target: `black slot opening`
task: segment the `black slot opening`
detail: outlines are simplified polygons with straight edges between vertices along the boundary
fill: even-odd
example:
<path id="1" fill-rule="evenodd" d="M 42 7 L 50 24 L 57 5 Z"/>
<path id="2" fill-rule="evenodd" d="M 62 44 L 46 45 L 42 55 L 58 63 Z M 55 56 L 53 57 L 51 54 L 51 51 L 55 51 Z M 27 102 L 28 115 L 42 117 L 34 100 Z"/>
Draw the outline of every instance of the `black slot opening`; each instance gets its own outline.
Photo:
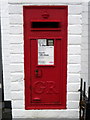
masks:
<path id="1" fill-rule="evenodd" d="M 32 28 L 59 28 L 60 26 L 59 27 L 59 22 L 32 22 Z"/>

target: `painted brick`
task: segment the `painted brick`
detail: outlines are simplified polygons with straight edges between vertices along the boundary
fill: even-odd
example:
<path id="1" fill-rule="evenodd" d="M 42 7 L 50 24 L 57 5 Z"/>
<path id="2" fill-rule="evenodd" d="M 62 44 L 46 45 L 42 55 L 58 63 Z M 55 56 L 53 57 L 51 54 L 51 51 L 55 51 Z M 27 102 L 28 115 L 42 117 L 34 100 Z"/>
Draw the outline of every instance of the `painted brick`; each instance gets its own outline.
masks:
<path id="1" fill-rule="evenodd" d="M 23 8 L 20 4 L 18 5 L 19 4 L 13 5 L 15 4 L 9 6 L 9 13 L 12 14 L 22 14 Z M 72 14 L 70 15 L 75 14 L 73 15 L 81 14 L 82 8 L 82 6 L 80 5 L 69 5 L 69 14 Z M 55 0 L 54 3 L 55 5 Z M 34 0 L 33 2 L 35 2 Z M 65 1 L 66 3 L 66 0 Z M 24 2 L 25 4 L 25 1 Z M 31 4 L 31 1 L 30 2 Z M 49 4 L 49 1 L 48 2 Z"/>
<path id="2" fill-rule="evenodd" d="M 5 66 L 3 70 L 4 71 L 3 75 L 4 79 L 3 77 L 4 90 L 4 99 L 7 100 L 11 100 L 11 95 L 10 92 L 11 94 L 11 90 L 10 81 L 11 81 L 10 78 L 9 72 L 7 72 L 5 68 L 7 66 Z M 8 82 L 4 81 L 6 80 L 10 80 Z"/>
<path id="3" fill-rule="evenodd" d="M 84 37 L 82 37 L 82 43 L 87 43 L 88 45 L 88 36 Z"/>
<path id="4" fill-rule="evenodd" d="M 81 43 L 81 35 L 68 35 L 68 44 L 71 45 L 80 45 Z"/>
<path id="5" fill-rule="evenodd" d="M 23 16 L 21 15 L 14 14 L 10 14 L 10 15 L 9 18 L 10 16 L 9 22 L 10 20 L 10 24 L 23 24 Z"/>
<path id="6" fill-rule="evenodd" d="M 88 11 L 84 11 L 83 9 L 82 14 L 82 19 L 83 17 L 82 21 L 84 18 L 87 18 L 88 21 Z M 88 5 L 87 8 L 88 10 Z"/>
<path id="7" fill-rule="evenodd" d="M 80 54 L 89 54 L 87 50 L 83 50 L 82 48 L 82 53 Z"/>
<path id="8" fill-rule="evenodd" d="M 81 55 L 82 56 L 81 59 L 82 62 L 87 61 L 88 61 L 88 51 L 86 50 L 82 50 Z"/>
<path id="9" fill-rule="evenodd" d="M 23 48 L 24 49 L 22 44 L 14 44 L 10 46 L 10 53 L 17 54 L 23 54 L 23 50 L 24 52 Z"/>
<path id="10" fill-rule="evenodd" d="M 72 6 L 74 5 L 69 5 L 69 14 L 81 14 L 82 10 L 82 6 L 80 5 L 76 5 Z"/>
<path id="11" fill-rule="evenodd" d="M 83 17 L 80 15 L 69 15 L 68 18 L 68 22 L 70 25 L 73 24 L 81 24 L 82 22 L 81 18 Z"/>
<path id="12" fill-rule="evenodd" d="M 88 69 L 82 69 L 82 74 L 88 74 Z M 82 68 L 84 68 L 83 66 Z"/>
<path id="13" fill-rule="evenodd" d="M 8 59 L 9 61 L 9 49 L 6 49 L 4 46 L 6 45 L 2 46 L 3 50 L 1 51 L 5 54 L 3 55 L 5 59 L 6 58 L 8 57 L 8 58 L 5 62 L 4 60 L 5 63 Z"/>
<path id="14" fill-rule="evenodd" d="M 88 69 L 84 68 L 85 67 L 81 65 L 82 67 L 81 68 L 82 72 L 80 73 L 84 74 L 87 74 L 88 73 Z M 86 61 L 85 64 L 88 64 Z M 83 62 L 82 63 L 83 65 Z"/>
<path id="15" fill-rule="evenodd" d="M 88 45 L 89 44 L 85 43 L 81 45 L 81 49 L 83 50 L 87 50 L 88 53 Z"/>
<path id="16" fill-rule="evenodd" d="M 16 5 L 9 5 L 9 14 L 22 14 L 23 10 L 23 9 L 22 5 L 14 4 Z"/>
<path id="17" fill-rule="evenodd" d="M 12 109 L 24 109 L 25 108 L 25 104 L 23 100 L 13 100 L 12 103 Z"/>
<path id="18" fill-rule="evenodd" d="M 48 110 L 48 113 L 47 110 L 43 111 L 38 112 L 37 110 L 37 114 L 35 114 L 39 116 L 38 119 L 39 117 L 52 118 L 58 118 L 56 119 L 61 118 L 68 118 L 66 117 L 71 118 L 72 118 L 72 114 L 72 110 L 67 110 L 66 111 L 64 110 L 59 111 L 59 110 L 54 111 L 56 110 L 52 111 L 51 109 L 50 113 Z M 74 110 L 73 112 L 75 112 L 73 115 L 75 118 L 79 116 L 78 115 L 76 111 Z M 34 116 L 36 117 L 38 116 Z"/>
<path id="19" fill-rule="evenodd" d="M 80 73 L 81 69 L 81 68 L 80 64 L 69 64 L 68 67 L 68 72 L 71 73 Z"/>
<path id="20" fill-rule="evenodd" d="M 13 63 L 23 63 L 24 61 L 24 55 L 23 54 L 19 55 L 11 54 L 10 58 L 10 62 Z"/>
<path id="21" fill-rule="evenodd" d="M 81 70 L 82 68 L 82 70 L 85 69 L 85 72 L 88 68 L 88 66 L 87 62 L 82 62 Z"/>
<path id="22" fill-rule="evenodd" d="M 11 87 L 10 82 L 5 82 L 5 79 L 10 79 L 10 77 L 8 78 L 7 76 L 4 80 L 5 93 L 8 93 L 9 94 L 11 90 Z"/>
<path id="23" fill-rule="evenodd" d="M 71 64 L 80 64 L 81 62 L 81 56 L 79 55 L 69 55 L 68 58 L 68 63 Z"/>
<path id="24" fill-rule="evenodd" d="M 23 35 L 10 35 L 10 44 L 22 44 L 24 42 L 23 37 Z"/>
<path id="25" fill-rule="evenodd" d="M 16 109 L 18 110 L 13 109 L 12 113 L 13 111 L 13 117 L 16 118 L 14 117 L 18 118 L 16 117 L 21 118 L 19 117 L 28 118 L 53 118 L 53 117 L 58 119 L 59 118 L 78 118 L 79 114 L 78 110 L 74 109 L 76 110 L 69 109 L 71 110 L 48 110 L 50 111 L 46 110 L 38 110 L 40 111 L 36 110 L 32 110 L 28 111 L 30 110 L 26 111 L 21 109 Z M 15 115 L 17 116 L 14 116 Z"/>
<path id="26" fill-rule="evenodd" d="M 10 32 L 8 33 L 13 34 L 23 34 L 23 26 L 19 25 L 13 25 L 15 26 L 10 26 Z"/>
<path id="27" fill-rule="evenodd" d="M 7 101 L 11 100 L 11 93 L 10 95 L 11 91 L 10 92 L 8 88 L 8 92 L 6 92 L 7 90 L 5 92 L 4 96 L 4 100 L 9 100 Z"/>
<path id="28" fill-rule="evenodd" d="M 79 107 L 79 102 L 73 101 L 74 102 L 70 101 L 68 102 L 67 103 L 67 108 L 70 109 L 78 109 Z"/>
<path id="29" fill-rule="evenodd" d="M 22 91 L 12 91 L 14 92 L 11 91 L 12 100 L 23 100 L 24 98 L 24 92 Z"/>
<path id="30" fill-rule="evenodd" d="M 14 82 L 19 82 L 24 80 L 24 74 L 22 73 L 16 74 L 18 73 L 14 74 L 16 73 L 11 73 L 11 81 Z"/>
<path id="31" fill-rule="evenodd" d="M 9 4 L 13 4 L 11 3 L 15 4 L 22 3 L 26 3 L 27 1 L 28 0 L 21 0 L 23 1 L 19 0 L 17 1 L 15 0 L 11 1 L 13 0 L 9 0 Z M 29 0 L 28 1 L 31 2 Z"/>
<path id="32" fill-rule="evenodd" d="M 88 25 L 83 25 L 82 28 L 83 31 L 88 31 Z"/>
<path id="33" fill-rule="evenodd" d="M 7 75 L 8 72 L 8 75 L 10 74 L 10 69 L 8 69 L 8 63 L 10 62 L 4 62 L 3 66 L 4 72 L 4 76 L 6 74 Z M 7 76 L 5 78 L 9 78 L 10 76 Z M 9 67 L 10 67 L 10 66 L 9 65 Z"/>
<path id="34" fill-rule="evenodd" d="M 15 4 L 17 4 L 15 3 L 20 4 L 24 3 L 22 4 L 27 3 L 31 4 L 29 3 L 36 4 L 41 3 L 42 4 L 46 3 L 47 4 L 52 3 L 50 4 L 55 4 L 55 3 L 59 4 L 60 1 L 60 4 L 68 4 L 66 3 L 71 4 L 75 4 L 80 5 L 81 3 L 81 1 L 75 0 L 71 1 L 73 0 L 67 0 L 69 1 L 63 0 L 58 1 L 60 0 L 53 1 L 55 0 L 51 0 L 47 1 L 49 0 L 43 0 L 45 1 L 39 0 L 40 1 L 36 0 L 32 1 L 34 0 L 21 0 L 23 1 L 19 0 L 17 1 L 15 0 L 11 1 L 13 0 L 9 0 L 9 3 L 13 4 L 11 3 Z"/>
<path id="35" fill-rule="evenodd" d="M 81 93 L 77 92 L 68 92 L 67 96 L 67 100 L 70 101 L 79 101 L 80 95 L 79 94 Z"/>
<path id="36" fill-rule="evenodd" d="M 70 35 L 74 34 L 75 36 L 75 34 L 80 35 L 82 32 L 82 26 L 80 25 L 69 25 L 68 30 L 70 31 L 68 31 Z"/>
<path id="37" fill-rule="evenodd" d="M 18 74 L 20 72 L 21 74 L 24 70 L 24 68 L 23 64 L 13 64 L 10 66 L 11 68 L 10 67 L 11 73 L 17 72 Z"/>
<path id="38" fill-rule="evenodd" d="M 0 11 L 2 11 L 1 14 L 2 19 L 3 18 L 8 17 L 8 13 L 6 8 L 4 8 Z"/>
<path id="39" fill-rule="evenodd" d="M 1 23 L 2 21 L 3 27 L 2 25 L 3 29 L 9 29 L 8 26 L 9 20 L 8 19 L 10 18 L 6 17 L 8 18 L 2 18 Z"/>
<path id="40" fill-rule="evenodd" d="M 81 46 L 79 45 L 69 45 L 68 48 L 68 54 L 71 55 L 77 55 L 81 54 Z"/>
<path id="41" fill-rule="evenodd" d="M 82 37 L 87 37 L 88 35 L 88 31 L 84 31 L 83 29 L 82 33 Z"/>
<path id="42" fill-rule="evenodd" d="M 14 91 L 20 91 L 24 90 L 24 85 L 23 81 L 19 82 L 11 82 L 11 90 Z"/>
<path id="43" fill-rule="evenodd" d="M 3 35 L 2 36 L 2 41 L 3 39 L 2 44 L 3 49 L 5 44 L 6 45 L 8 46 L 9 44 L 9 43 L 8 39 L 6 43 L 6 38 L 11 38 L 7 35 L 9 34 L 5 34 Z M 9 49 L 10 48 L 8 48 L 8 49 Z"/>
<path id="44" fill-rule="evenodd" d="M 87 11 L 88 13 L 88 2 L 86 2 L 82 3 L 83 7 L 82 5 L 82 11 Z"/>
<path id="45" fill-rule="evenodd" d="M 3 34 L 9 34 L 9 30 L 3 27 L 1 28 L 3 32 Z"/>
<path id="46" fill-rule="evenodd" d="M 88 24 L 88 12 L 83 12 L 82 15 L 82 19 L 83 17 L 82 22 L 84 24 Z"/>
<path id="47" fill-rule="evenodd" d="M 68 83 L 67 86 L 67 91 L 70 92 L 78 92 L 78 91 L 80 88 L 80 83 Z"/>
<path id="48" fill-rule="evenodd" d="M 12 109 L 12 114 L 13 118 L 24 118 L 25 114 L 25 110 L 24 109 L 20 109 L 16 110 L 17 109 Z"/>
<path id="49" fill-rule="evenodd" d="M 9 46 L 8 48 L 9 44 L 10 43 L 6 42 L 8 43 L 3 45 L 3 49 L 8 51 L 9 53 Z"/>
<path id="50" fill-rule="evenodd" d="M 1 0 L 1 18 L 6 17 L 8 17 L 8 1 L 7 0 L 3 0 L 2 2 Z"/>
<path id="51" fill-rule="evenodd" d="M 70 83 L 80 83 L 80 74 L 74 74 L 70 73 L 72 74 L 69 73 L 67 77 L 67 82 Z"/>

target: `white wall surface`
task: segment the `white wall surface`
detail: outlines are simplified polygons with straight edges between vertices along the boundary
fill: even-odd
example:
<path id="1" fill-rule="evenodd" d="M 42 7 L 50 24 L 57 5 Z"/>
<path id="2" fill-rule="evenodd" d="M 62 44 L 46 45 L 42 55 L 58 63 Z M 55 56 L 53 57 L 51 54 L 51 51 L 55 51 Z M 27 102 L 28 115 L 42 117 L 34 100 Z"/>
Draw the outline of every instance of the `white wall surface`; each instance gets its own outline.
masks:
<path id="1" fill-rule="evenodd" d="M 4 100 L 10 100 L 11 98 L 11 89 L 10 91 L 11 86 L 10 73 L 10 46 L 9 41 L 10 43 L 9 38 L 9 21 L 8 6 L 8 0 L 2 0 L 0 1 L 1 3 L 1 31 L 2 37 L 1 35 L 2 39 L 1 37 L 2 41 L 2 55 L 3 69 L 3 76 L 4 90 Z"/>
<path id="2" fill-rule="evenodd" d="M 5 82 L 3 83 L 8 84 L 9 82 L 9 85 L 7 85 L 11 90 L 12 110 L 13 118 L 50 118 L 54 117 L 59 118 L 78 118 L 79 114 L 78 110 L 79 106 L 79 94 L 78 90 L 80 86 L 81 65 L 81 49 L 82 29 L 82 22 L 83 24 L 82 17 L 82 3 L 80 2 L 76 2 L 76 0 L 74 2 L 70 2 L 71 0 L 68 1 L 64 0 L 43 0 L 45 1 L 37 0 L 9 0 L 8 9 L 9 7 L 9 38 L 4 36 L 7 34 L 3 33 L 4 37 L 8 39 L 9 40 L 4 39 L 3 42 L 3 59 L 7 56 L 6 60 L 4 60 L 4 75 L 5 79 L 4 80 Z M 24 84 L 24 59 L 23 61 L 24 56 L 23 45 L 24 47 L 23 28 L 23 6 L 25 5 L 68 5 L 68 48 L 67 75 L 67 109 L 65 110 L 25 110 L 25 102 L 24 89 L 25 91 Z M 8 100 L 7 92 L 9 93 L 9 89 L 4 88 L 6 89 L 6 93 L 5 92 L 6 100 L 7 98 Z M 8 54 L 10 57 L 10 62 L 9 59 Z M 86 19 L 83 19 L 86 21 L 87 17 Z M 7 45 L 5 46 L 5 44 L 9 44 Z M 87 32 L 83 33 L 86 34 L 86 33 Z M 6 52 L 8 51 L 9 49 L 9 52 Z"/>
<path id="3" fill-rule="evenodd" d="M 82 29 L 82 40 L 81 53 L 81 57 L 82 55 L 81 60 L 81 77 L 84 79 L 82 80 L 86 82 L 86 87 L 88 92 L 88 2 L 83 2 L 83 8 L 82 11 L 83 9 L 82 16 L 82 24 L 83 22 Z"/>

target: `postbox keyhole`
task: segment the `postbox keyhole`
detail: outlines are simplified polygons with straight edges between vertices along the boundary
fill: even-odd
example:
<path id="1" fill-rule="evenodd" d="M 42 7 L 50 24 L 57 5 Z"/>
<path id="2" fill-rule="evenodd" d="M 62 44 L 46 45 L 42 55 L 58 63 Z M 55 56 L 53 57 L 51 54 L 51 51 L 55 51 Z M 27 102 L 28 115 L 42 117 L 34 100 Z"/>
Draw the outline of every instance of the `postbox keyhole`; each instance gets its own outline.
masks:
<path id="1" fill-rule="evenodd" d="M 35 76 L 37 77 L 41 77 L 42 76 L 42 72 L 41 69 L 36 69 L 35 72 Z"/>

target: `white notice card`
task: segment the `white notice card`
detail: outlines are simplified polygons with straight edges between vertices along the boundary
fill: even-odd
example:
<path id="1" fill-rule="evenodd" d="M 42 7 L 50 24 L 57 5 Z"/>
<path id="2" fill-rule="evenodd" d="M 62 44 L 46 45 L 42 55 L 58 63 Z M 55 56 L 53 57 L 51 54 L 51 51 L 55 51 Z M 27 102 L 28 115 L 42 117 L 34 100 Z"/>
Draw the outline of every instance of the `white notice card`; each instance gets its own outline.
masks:
<path id="1" fill-rule="evenodd" d="M 54 65 L 54 46 L 47 46 L 47 39 L 38 39 L 38 65 Z"/>

